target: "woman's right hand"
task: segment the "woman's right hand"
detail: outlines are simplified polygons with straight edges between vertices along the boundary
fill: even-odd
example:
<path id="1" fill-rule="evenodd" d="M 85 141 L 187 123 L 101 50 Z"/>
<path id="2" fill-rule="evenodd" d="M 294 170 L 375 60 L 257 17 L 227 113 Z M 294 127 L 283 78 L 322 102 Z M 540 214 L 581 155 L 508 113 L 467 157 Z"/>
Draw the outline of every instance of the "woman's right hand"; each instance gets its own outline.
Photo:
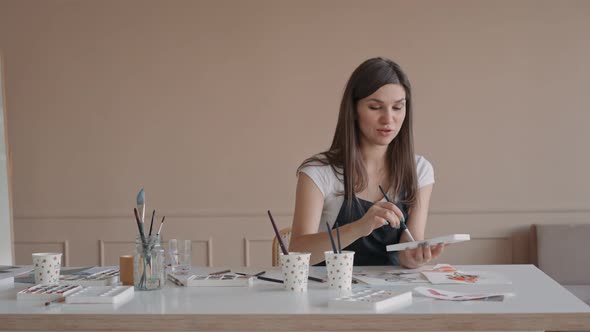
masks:
<path id="1" fill-rule="evenodd" d="M 357 221 L 360 226 L 360 230 L 364 236 L 368 236 L 370 234 L 376 229 L 388 224 L 389 223 L 392 228 L 400 228 L 400 221 L 403 217 L 402 211 L 394 204 L 390 202 L 377 202 L 368 210 L 362 218 Z"/>

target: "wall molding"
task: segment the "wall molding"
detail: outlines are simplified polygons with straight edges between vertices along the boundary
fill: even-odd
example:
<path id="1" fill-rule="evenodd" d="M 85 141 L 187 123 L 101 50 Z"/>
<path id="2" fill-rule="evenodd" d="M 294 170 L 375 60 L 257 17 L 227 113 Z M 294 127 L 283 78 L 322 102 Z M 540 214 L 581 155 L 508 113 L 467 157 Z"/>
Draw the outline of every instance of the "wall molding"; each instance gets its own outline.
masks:
<path id="1" fill-rule="evenodd" d="M 251 255 L 250 244 L 252 242 L 268 242 L 272 245 L 273 238 L 270 239 L 266 238 L 251 238 L 245 237 L 243 238 L 244 248 L 244 266 L 246 267 L 250 267 L 250 253 Z"/>
<path id="2" fill-rule="evenodd" d="M 41 211 L 36 213 L 24 214 L 15 213 L 14 219 L 25 219 L 29 220 L 42 219 L 68 219 L 73 220 L 96 219 L 121 219 L 134 218 L 131 214 L 116 211 L 108 212 L 54 211 Z M 519 210 L 515 209 L 499 210 L 487 209 L 477 210 L 478 209 L 471 210 L 467 209 L 463 210 L 433 210 L 429 211 L 429 215 L 433 216 L 442 215 L 472 215 L 523 214 L 590 214 L 590 208 L 581 208 L 563 209 L 558 208 L 554 209 L 525 209 Z M 168 218 L 266 218 L 266 214 L 262 208 L 260 211 L 241 211 L 201 210 L 187 211 L 181 210 L 161 213 Z M 284 217 L 292 217 L 292 212 L 273 212 L 273 215 Z"/>

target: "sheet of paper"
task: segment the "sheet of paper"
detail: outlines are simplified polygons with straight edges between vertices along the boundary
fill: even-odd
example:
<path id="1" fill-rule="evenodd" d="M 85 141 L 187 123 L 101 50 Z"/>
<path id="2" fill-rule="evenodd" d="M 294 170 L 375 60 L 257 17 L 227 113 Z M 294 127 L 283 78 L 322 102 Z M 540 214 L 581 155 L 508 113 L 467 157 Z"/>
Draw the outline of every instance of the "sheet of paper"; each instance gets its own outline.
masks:
<path id="1" fill-rule="evenodd" d="M 502 300 L 506 297 L 515 295 L 512 293 L 489 293 L 483 292 L 479 293 L 466 293 L 454 292 L 426 287 L 417 287 L 413 290 L 417 293 L 427 297 L 441 300 L 458 301 L 483 300 L 490 300 L 495 301 Z"/>
<path id="2" fill-rule="evenodd" d="M 455 268 L 448 264 L 439 264 L 435 266 L 424 266 L 414 269 L 408 269 L 398 268 L 387 271 L 371 271 L 360 268 L 355 268 L 353 272 L 353 279 L 361 283 L 377 286 L 398 285 L 405 285 L 419 283 L 428 283 L 429 281 L 420 273 L 426 271 L 456 271 Z"/>
<path id="3" fill-rule="evenodd" d="M 511 284 L 512 282 L 505 277 L 499 274 L 486 271 L 472 271 L 466 272 L 462 271 L 436 272 L 425 271 L 421 273 L 430 283 L 435 284 L 476 284 L 480 285 L 487 284 Z"/>
<path id="4" fill-rule="evenodd" d="M 394 269 L 387 271 L 373 271 L 355 268 L 352 279 L 365 284 L 377 286 L 398 285 L 404 285 L 420 283 L 445 284 L 511 284 L 511 281 L 499 274 L 486 271 L 480 271 L 470 272 L 459 271 L 453 266 L 449 264 L 438 264 L 434 266 L 425 266 L 415 269 Z"/>

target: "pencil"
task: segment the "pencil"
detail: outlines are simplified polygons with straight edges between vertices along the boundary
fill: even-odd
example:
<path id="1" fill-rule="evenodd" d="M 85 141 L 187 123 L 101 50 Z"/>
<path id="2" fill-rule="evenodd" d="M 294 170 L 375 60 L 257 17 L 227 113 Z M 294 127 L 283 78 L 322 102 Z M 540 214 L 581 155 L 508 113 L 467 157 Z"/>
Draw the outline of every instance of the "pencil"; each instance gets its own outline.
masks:
<path id="1" fill-rule="evenodd" d="M 321 278 L 310 276 L 308 276 L 308 279 L 313 281 L 322 282 L 322 283 L 327 281 Z M 266 271 L 262 271 L 255 274 L 251 274 L 250 276 L 260 277 L 262 275 L 266 273 Z M 241 275 L 245 275 L 247 274 L 239 273 L 235 273 Z"/>
<path id="2" fill-rule="evenodd" d="M 308 276 L 308 279 L 314 281 L 324 283 L 322 282 L 326 282 L 326 280 L 319 278 L 311 276 Z"/>
<path id="3" fill-rule="evenodd" d="M 281 280 L 267 277 L 260 276 L 257 276 L 258 279 L 265 281 L 273 282 L 278 283 L 285 283 Z"/>
<path id="4" fill-rule="evenodd" d="M 255 276 L 259 279 L 265 281 L 273 282 L 278 283 L 285 283 L 281 280 L 267 277 L 259 276 Z M 253 275 L 242 273 L 238 273 L 236 272 L 237 275 L 249 276 L 253 276 Z"/>
<path id="5" fill-rule="evenodd" d="M 178 279 L 171 274 L 169 274 L 167 275 L 169 280 L 175 284 L 179 286 L 184 286 L 184 284 Z"/>
<path id="6" fill-rule="evenodd" d="M 266 273 L 266 271 L 262 271 L 254 274 L 249 273 L 251 274 L 243 273 L 235 272 L 235 274 L 245 276 L 254 277 L 252 276 L 256 277 L 260 276 Z"/>

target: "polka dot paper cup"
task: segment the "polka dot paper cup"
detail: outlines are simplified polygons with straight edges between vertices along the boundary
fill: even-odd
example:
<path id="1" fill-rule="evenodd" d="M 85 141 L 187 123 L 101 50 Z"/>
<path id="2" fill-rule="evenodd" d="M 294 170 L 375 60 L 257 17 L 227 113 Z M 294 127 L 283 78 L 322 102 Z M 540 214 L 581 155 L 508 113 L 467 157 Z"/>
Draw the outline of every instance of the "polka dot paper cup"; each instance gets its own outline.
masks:
<path id="1" fill-rule="evenodd" d="M 284 286 L 287 291 L 300 292 L 306 292 L 307 290 L 308 277 L 309 269 L 310 253 L 291 252 L 287 255 L 280 254 L 279 260 L 284 280 Z"/>
<path id="2" fill-rule="evenodd" d="M 336 289 L 342 291 L 352 291 L 352 278 L 354 255 L 354 251 L 343 251 L 340 253 L 336 254 L 332 251 L 326 251 L 325 253 L 328 282 L 328 287 L 331 289 Z"/>
<path id="3" fill-rule="evenodd" d="M 35 284 L 58 284 L 60 275 L 61 261 L 62 253 L 33 253 L 32 257 L 34 268 Z"/>

